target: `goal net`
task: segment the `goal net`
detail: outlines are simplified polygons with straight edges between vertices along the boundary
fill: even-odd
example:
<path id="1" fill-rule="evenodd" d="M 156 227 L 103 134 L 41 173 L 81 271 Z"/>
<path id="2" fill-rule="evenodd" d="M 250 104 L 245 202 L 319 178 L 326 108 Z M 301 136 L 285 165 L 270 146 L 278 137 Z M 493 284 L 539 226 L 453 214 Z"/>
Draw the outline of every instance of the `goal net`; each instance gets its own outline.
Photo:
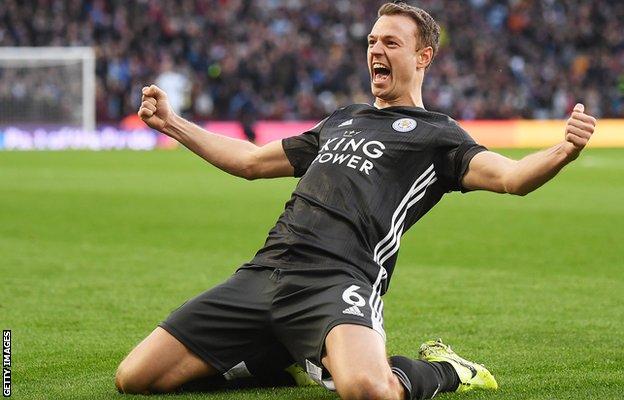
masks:
<path id="1" fill-rule="evenodd" d="M 40 128 L 56 129 L 63 127 L 79 128 L 85 131 L 93 131 L 95 127 L 95 58 L 93 49 L 89 47 L 0 47 L 0 127 L 17 127 L 30 130 Z"/>

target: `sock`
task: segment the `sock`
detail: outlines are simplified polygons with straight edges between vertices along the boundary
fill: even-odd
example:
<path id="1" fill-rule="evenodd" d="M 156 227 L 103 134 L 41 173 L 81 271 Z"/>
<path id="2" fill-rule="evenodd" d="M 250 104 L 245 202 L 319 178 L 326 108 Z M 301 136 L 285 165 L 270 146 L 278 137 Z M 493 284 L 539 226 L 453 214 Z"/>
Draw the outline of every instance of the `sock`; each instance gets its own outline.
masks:
<path id="1" fill-rule="evenodd" d="M 454 367 L 450 363 L 446 362 L 431 362 L 429 363 L 438 369 L 443 380 L 441 387 L 440 392 L 455 392 L 459 387 L 461 382 L 457 373 Z"/>
<path id="2" fill-rule="evenodd" d="M 449 363 L 443 362 L 431 362 L 420 360 L 414 360 L 401 356 L 392 356 L 390 359 L 391 369 L 405 388 L 407 392 L 406 398 L 410 400 L 416 400 L 431 399 L 438 393 L 455 391 L 459 386 L 460 381 L 454 369 Z"/>

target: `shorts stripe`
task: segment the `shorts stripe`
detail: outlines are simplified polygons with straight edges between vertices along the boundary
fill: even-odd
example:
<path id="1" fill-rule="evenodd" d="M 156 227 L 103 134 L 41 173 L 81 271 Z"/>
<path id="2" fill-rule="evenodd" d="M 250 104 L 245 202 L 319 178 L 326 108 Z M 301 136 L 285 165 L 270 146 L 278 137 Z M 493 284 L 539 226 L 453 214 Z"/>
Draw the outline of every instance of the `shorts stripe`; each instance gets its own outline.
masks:
<path id="1" fill-rule="evenodd" d="M 386 338 L 385 332 L 383 326 L 383 302 L 381 298 L 381 285 L 383 281 L 387 278 L 387 272 L 384 267 L 380 267 L 380 270 L 377 278 L 372 288 L 371 295 L 369 299 L 369 304 L 371 311 L 371 316 L 372 328 L 380 334 L 385 340 Z"/>

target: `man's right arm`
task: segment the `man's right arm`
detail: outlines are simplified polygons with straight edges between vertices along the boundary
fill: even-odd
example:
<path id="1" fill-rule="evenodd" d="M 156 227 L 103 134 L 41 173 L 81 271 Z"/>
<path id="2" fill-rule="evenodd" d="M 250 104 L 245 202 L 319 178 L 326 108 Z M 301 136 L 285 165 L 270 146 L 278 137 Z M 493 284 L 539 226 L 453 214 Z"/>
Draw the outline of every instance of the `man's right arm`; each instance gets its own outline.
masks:
<path id="1" fill-rule="evenodd" d="M 294 175 L 294 169 L 287 158 L 280 141 L 271 142 L 263 146 L 258 146 L 247 141 L 230 138 L 211 133 L 196 125 L 176 115 L 171 109 L 168 103 L 166 93 L 156 86 L 152 85 L 142 89 L 142 103 L 138 113 L 139 117 L 149 126 L 173 138 L 214 166 L 233 175 L 248 179 L 283 177 Z"/>

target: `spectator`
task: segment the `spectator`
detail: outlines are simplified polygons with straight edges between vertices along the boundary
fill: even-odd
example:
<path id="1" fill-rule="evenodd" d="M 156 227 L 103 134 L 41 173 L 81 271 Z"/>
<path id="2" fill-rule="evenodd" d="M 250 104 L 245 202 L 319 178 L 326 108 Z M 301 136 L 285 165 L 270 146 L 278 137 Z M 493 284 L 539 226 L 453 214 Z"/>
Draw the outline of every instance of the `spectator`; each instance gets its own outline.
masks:
<path id="1" fill-rule="evenodd" d="M 180 114 L 188 105 L 188 97 L 191 89 L 189 80 L 183 73 L 179 72 L 182 68 L 174 68 L 174 63 L 168 55 L 165 55 L 161 63 L 161 72 L 156 79 L 156 84 L 168 94 L 169 103 L 175 113 Z"/>

